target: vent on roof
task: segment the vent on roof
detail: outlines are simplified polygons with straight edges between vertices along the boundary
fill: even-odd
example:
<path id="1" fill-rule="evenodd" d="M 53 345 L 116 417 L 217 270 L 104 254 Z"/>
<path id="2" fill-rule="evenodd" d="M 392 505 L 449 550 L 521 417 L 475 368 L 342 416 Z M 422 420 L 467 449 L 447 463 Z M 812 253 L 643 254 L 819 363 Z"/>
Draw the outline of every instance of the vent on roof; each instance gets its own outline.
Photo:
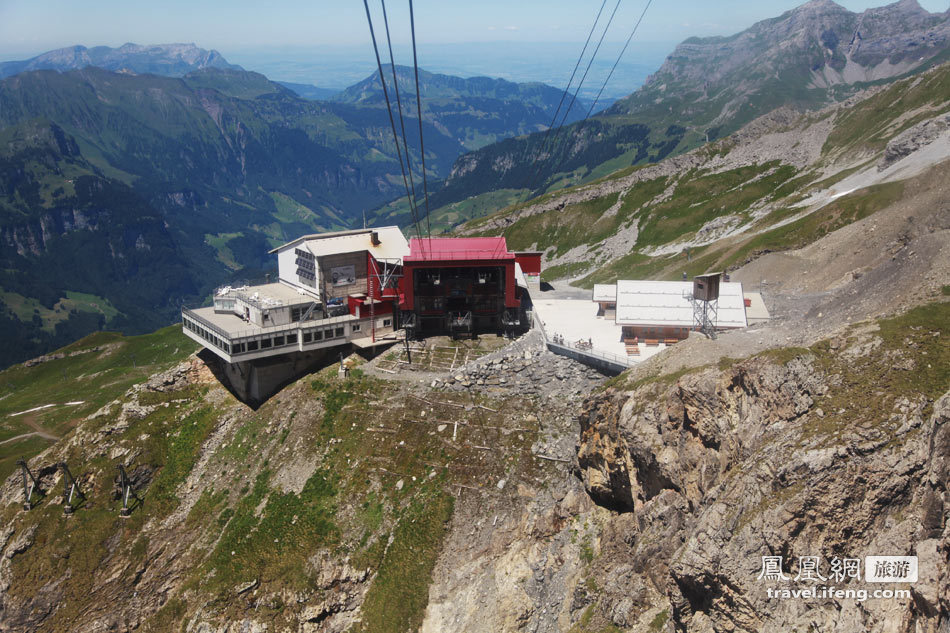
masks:
<path id="1" fill-rule="evenodd" d="M 381 243 L 379 237 L 379 235 L 377 231 L 372 231 L 371 234 L 371 242 L 373 246 L 377 246 Z"/>

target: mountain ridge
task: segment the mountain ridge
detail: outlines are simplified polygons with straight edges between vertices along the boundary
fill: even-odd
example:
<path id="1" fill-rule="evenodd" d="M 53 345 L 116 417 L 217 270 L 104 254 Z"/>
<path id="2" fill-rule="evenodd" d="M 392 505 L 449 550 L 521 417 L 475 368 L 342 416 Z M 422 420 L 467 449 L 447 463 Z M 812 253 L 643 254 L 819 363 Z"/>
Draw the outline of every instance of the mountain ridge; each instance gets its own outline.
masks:
<path id="1" fill-rule="evenodd" d="M 118 72 L 150 73 L 166 76 L 182 76 L 190 72 L 206 68 L 218 68 L 242 70 L 240 66 L 230 64 L 218 51 L 199 48 L 193 43 L 146 45 L 127 43 L 115 48 L 104 46 L 87 47 L 80 44 L 46 52 L 26 60 L 0 62 L 0 79 L 27 71 L 38 70 L 56 70 L 60 72 L 94 66 Z"/>
<path id="2" fill-rule="evenodd" d="M 263 277 L 270 262 L 267 250 L 300 234 L 355 226 L 362 221 L 362 210 L 401 195 L 402 183 L 386 109 L 338 101 L 308 101 L 256 72 L 208 66 L 180 77 L 119 73 L 89 66 L 70 71 L 34 70 L 0 80 L 0 233 L 6 272 L 0 273 L 0 302 L 7 335 L 35 341 L 22 347 L 6 346 L 0 354 L 8 362 L 21 360 L 82 331 L 78 327 L 116 327 L 128 332 L 142 332 L 175 318 L 180 301 L 196 302 L 213 287 L 231 280 Z M 148 217 L 164 216 L 173 246 L 154 250 L 155 264 L 177 269 L 178 262 L 187 262 L 185 278 L 172 285 L 181 291 L 133 301 L 112 282 L 97 284 L 87 277 L 72 287 L 64 268 L 51 264 L 59 250 L 74 248 L 85 238 L 100 271 L 111 261 L 133 261 L 141 254 L 134 241 L 115 243 L 105 239 L 101 223 L 63 222 L 74 208 L 78 178 L 137 199 L 149 208 Z M 443 175 L 466 148 L 546 123 L 557 102 L 555 90 L 547 89 L 536 106 L 478 95 L 478 83 L 468 83 L 469 95 L 453 94 L 451 85 L 430 80 L 421 87 L 440 91 L 423 112 L 429 175 Z M 90 304 L 62 322 L 55 306 L 70 293 L 80 293 L 111 302 L 119 312 L 103 314 Z M 96 213 L 109 213 L 115 224 L 135 233 L 135 221 L 124 222 L 121 209 L 100 196 Z M 408 135 L 416 180 L 421 173 L 417 135 Z M 133 275 L 125 280 L 133 287 L 140 268 L 117 267 Z M 406 127 L 416 132 L 417 121 L 412 117 Z M 150 284 L 155 293 L 169 286 Z"/>
<path id="3" fill-rule="evenodd" d="M 783 105 L 809 110 L 842 100 L 873 83 L 885 83 L 950 59 L 950 13 L 929 13 L 910 0 L 854 13 L 831 1 L 810 2 L 733 35 L 685 39 L 637 91 L 584 122 L 565 127 L 556 146 L 541 147 L 539 134 L 507 140 L 461 156 L 437 195 L 438 207 L 446 207 L 493 189 L 514 190 L 518 199 L 594 179 L 619 168 L 655 162 L 730 134 L 757 117 Z M 392 209 L 380 209 L 381 217 L 394 217 Z M 519 160 L 528 155 L 527 168 Z"/>

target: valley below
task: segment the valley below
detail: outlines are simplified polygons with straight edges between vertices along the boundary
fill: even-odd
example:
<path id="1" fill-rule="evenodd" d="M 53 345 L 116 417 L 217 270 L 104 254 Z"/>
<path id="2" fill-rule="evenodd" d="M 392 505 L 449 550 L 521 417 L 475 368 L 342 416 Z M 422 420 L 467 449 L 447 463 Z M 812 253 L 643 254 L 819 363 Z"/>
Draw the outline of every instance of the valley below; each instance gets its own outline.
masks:
<path id="1" fill-rule="evenodd" d="M 196 46 L 71 48 L 6 66 L 0 85 L 0 497 L 0 632 L 74 633 L 759 633 L 946 633 L 950 628 L 950 71 L 950 13 L 928 13 L 909 0 L 855 14 L 828 0 L 814 0 L 732 36 L 686 39 L 639 91 L 589 119 L 571 120 L 547 147 L 546 124 L 562 92 L 547 86 L 422 73 L 420 108 L 432 205 L 427 218 L 410 218 L 384 101 L 374 75 L 325 100 L 309 100 Z M 324 360 L 287 381 L 252 406 L 236 396 L 221 355 L 182 332 L 182 307 L 274 274 L 271 249 L 289 239 L 364 225 L 365 241 L 379 247 L 379 228 L 497 239 L 500 249 L 542 260 L 540 275 L 520 274 L 530 326 L 516 335 L 390 337 L 391 347 L 369 348 L 345 342 L 342 322 Z M 555 344 L 540 307 L 572 299 L 594 315 L 593 287 L 623 280 L 679 281 L 719 271 L 761 298 L 769 316 L 745 327 L 654 342 L 648 355 L 616 333 L 626 371 L 601 371 L 564 355 L 574 339 L 595 346 L 578 322 L 567 345 Z M 150 75 L 156 50 L 176 57 L 177 76 Z M 122 72 L 76 65 L 88 58 L 104 58 Z M 365 292 L 348 297 L 374 306 L 368 271 Z M 123 70 L 123 50 L 142 72 Z M 390 68 L 409 86 L 411 68 Z M 359 307 L 346 326 L 358 332 Z"/>

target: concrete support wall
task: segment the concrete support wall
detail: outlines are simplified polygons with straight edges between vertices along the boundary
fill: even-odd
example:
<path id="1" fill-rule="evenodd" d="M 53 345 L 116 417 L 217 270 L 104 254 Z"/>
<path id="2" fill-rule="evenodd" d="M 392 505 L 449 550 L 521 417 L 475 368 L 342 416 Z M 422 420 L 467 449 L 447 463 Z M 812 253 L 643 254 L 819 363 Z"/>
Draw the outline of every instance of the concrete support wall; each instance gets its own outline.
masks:
<path id="1" fill-rule="evenodd" d="M 230 388 L 239 399 L 253 406 L 259 405 L 287 384 L 321 365 L 335 361 L 343 345 L 334 347 L 306 352 L 295 352 L 273 357 L 234 363 L 221 362 L 224 377 Z"/>

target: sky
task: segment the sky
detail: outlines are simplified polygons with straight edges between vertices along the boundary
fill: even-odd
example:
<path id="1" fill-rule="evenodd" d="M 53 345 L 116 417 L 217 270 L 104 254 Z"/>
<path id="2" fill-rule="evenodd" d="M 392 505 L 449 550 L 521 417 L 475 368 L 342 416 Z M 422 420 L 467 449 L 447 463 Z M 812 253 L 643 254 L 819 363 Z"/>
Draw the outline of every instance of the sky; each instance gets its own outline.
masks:
<path id="1" fill-rule="evenodd" d="M 117 46 L 127 42 L 144 43 L 191 42 L 223 52 L 267 48 L 366 46 L 369 40 L 363 4 L 355 0 L 165 0 L 161 2 L 137 0 L 0 0 L 0 60 L 22 58 L 72 44 Z M 583 42 L 602 0 L 415 0 L 417 38 L 433 44 L 504 41 L 529 42 Z M 690 36 L 723 35 L 737 32 L 764 18 L 773 17 L 800 4 L 800 0 L 656 0 L 650 6 L 636 39 L 643 42 L 676 42 Z M 642 11 L 647 0 L 623 0 L 606 41 L 623 41 Z M 408 2 L 391 0 L 387 6 L 395 42 L 408 41 Z M 887 3 L 861 0 L 838 0 L 852 12 Z M 948 0 L 918 0 L 929 11 L 948 11 Z M 369 3 L 380 22 L 379 1 Z M 607 0 L 607 13 L 615 6 L 613 0 Z"/>
<path id="2" fill-rule="evenodd" d="M 600 23 L 604 25 L 616 5 L 618 9 L 580 95 L 592 100 L 604 85 L 602 106 L 635 90 L 657 69 L 679 41 L 692 36 L 729 35 L 798 6 L 803 0 L 651 0 L 589 0 L 414 0 L 420 68 L 463 77 L 485 75 L 519 82 L 540 81 L 558 87 L 565 85 L 600 6 L 606 6 Z M 194 43 L 202 48 L 218 50 L 230 62 L 263 74 L 272 80 L 311 84 L 336 92 L 367 77 L 376 67 L 363 3 L 358 0 L 121 0 L 0 0 L 0 61 L 26 59 L 47 51 L 77 44 L 119 46 L 123 44 Z M 397 63 L 411 65 L 408 0 L 391 0 L 386 4 Z M 858 11 L 885 4 L 887 0 L 838 0 L 847 10 Z M 644 19 L 614 74 L 609 70 L 641 14 Z M 378 39 L 385 36 L 380 0 L 369 0 Z M 950 9 L 950 0 L 918 0 L 924 8 L 936 12 Z"/>

